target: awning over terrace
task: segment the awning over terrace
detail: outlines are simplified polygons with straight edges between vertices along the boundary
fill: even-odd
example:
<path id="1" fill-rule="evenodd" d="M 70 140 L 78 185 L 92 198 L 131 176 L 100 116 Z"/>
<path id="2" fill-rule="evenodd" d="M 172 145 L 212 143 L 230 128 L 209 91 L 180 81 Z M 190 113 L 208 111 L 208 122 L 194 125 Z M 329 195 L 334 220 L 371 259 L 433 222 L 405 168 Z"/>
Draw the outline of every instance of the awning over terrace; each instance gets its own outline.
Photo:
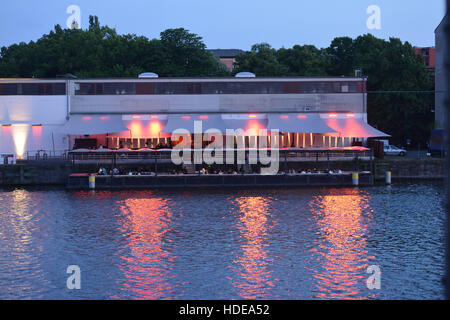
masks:
<path id="1" fill-rule="evenodd" d="M 330 114 L 323 117 L 327 125 L 339 133 L 326 134 L 327 136 L 346 137 L 356 137 L 360 138 L 379 137 L 388 137 L 391 136 L 374 128 L 365 122 L 361 117 L 357 117 L 351 114 L 343 115 Z"/>
<path id="2" fill-rule="evenodd" d="M 267 129 L 268 125 L 268 116 L 265 114 L 222 114 L 222 118 L 225 124 L 227 129 L 232 130 L 239 130 L 239 129 L 243 130 L 244 134 L 249 135 L 259 135 L 263 133 L 259 131 Z M 240 135 L 238 132 L 236 135 Z"/>
<path id="3" fill-rule="evenodd" d="M 201 133 L 205 133 L 207 130 L 216 129 L 224 133 L 226 129 L 226 125 L 219 114 L 213 114 L 203 115 L 191 114 L 189 115 L 169 115 L 167 124 L 162 132 L 171 133 L 178 129 L 183 129 L 189 131 L 189 133 L 195 133 L 194 126 L 196 121 L 197 128 Z"/>
<path id="4" fill-rule="evenodd" d="M 59 128 L 57 131 L 61 133 L 77 135 L 103 134 L 117 132 L 127 131 L 128 129 L 125 125 L 122 120 L 122 116 L 118 115 L 72 115 L 66 124 Z"/>
<path id="5" fill-rule="evenodd" d="M 337 133 L 337 131 L 328 126 L 319 114 L 280 114 L 277 113 L 269 115 L 269 124 L 268 129 L 273 130 L 277 129 L 281 132 L 311 133 Z"/>

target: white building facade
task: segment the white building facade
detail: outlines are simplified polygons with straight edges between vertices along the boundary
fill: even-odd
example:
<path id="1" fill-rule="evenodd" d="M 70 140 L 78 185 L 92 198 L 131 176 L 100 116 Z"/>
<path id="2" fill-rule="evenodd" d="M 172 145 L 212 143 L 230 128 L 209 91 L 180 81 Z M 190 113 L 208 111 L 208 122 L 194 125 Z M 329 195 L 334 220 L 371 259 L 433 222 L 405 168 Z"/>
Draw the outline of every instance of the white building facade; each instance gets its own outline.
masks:
<path id="1" fill-rule="evenodd" d="M 13 154 L 18 158 L 25 158 L 40 152 L 62 154 L 75 148 L 91 148 L 106 147 L 111 149 L 128 148 L 132 149 L 153 148 L 160 144 L 167 145 L 173 129 L 180 126 L 191 128 L 194 121 L 203 121 L 204 130 L 214 127 L 220 130 L 241 127 L 245 130 L 254 125 L 257 129 L 278 130 L 282 133 L 282 147 L 311 148 L 322 148 L 351 146 L 354 142 L 369 137 L 387 136 L 367 124 L 367 110 L 366 79 L 350 77 L 322 78 L 259 78 L 250 78 L 195 78 L 77 79 L 0 79 L 0 154 Z"/>

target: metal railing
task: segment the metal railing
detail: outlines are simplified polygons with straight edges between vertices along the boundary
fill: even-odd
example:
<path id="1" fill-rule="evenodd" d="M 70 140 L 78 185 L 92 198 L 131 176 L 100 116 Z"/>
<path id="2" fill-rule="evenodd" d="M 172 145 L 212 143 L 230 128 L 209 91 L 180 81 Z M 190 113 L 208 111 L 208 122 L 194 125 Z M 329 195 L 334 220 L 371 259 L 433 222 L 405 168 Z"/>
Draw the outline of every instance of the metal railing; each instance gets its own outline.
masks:
<path id="1" fill-rule="evenodd" d="M 25 155 L 24 159 L 27 160 L 67 160 L 68 158 L 68 150 L 32 150 L 26 152 Z"/>
<path id="2" fill-rule="evenodd" d="M 148 150 L 144 151 L 138 150 L 107 150 L 77 151 L 68 152 L 67 159 L 74 164 L 77 162 L 97 162 L 101 163 L 106 162 L 114 163 L 119 162 L 123 162 L 132 163 L 133 161 L 144 162 L 147 160 L 170 160 L 172 155 L 172 149 L 156 150 Z M 361 159 L 362 160 L 373 160 L 373 154 L 371 150 L 331 150 L 307 149 L 283 149 L 278 150 L 280 162 L 305 161 L 313 161 L 317 162 L 332 161 L 348 161 Z M 252 149 L 232 149 L 233 153 L 245 151 L 247 160 Z M 230 150 L 223 150 L 224 163 L 225 163 Z M 185 149 L 182 151 L 190 151 L 193 160 L 194 158 L 194 149 Z M 268 156 L 270 157 L 272 151 L 267 149 Z"/>

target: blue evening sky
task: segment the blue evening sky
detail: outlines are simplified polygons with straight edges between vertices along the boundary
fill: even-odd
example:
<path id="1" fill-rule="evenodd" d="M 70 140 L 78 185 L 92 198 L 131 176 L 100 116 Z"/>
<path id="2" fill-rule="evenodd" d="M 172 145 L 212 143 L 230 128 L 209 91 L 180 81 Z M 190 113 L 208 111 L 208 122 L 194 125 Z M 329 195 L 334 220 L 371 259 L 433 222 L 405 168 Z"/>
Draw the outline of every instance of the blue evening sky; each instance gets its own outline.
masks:
<path id="1" fill-rule="evenodd" d="M 208 48 L 238 48 L 248 50 L 254 43 L 267 42 L 276 48 L 283 47 L 290 47 L 295 44 L 312 44 L 318 47 L 327 47 L 333 38 L 339 36 L 355 37 L 369 32 L 381 38 L 397 37 L 416 46 L 434 46 L 434 31 L 444 15 L 445 7 L 444 0 L 270 0 L 125 0 L 120 1 L 112 0 L 0 0 L 0 46 L 38 39 L 42 34 L 47 33 L 57 24 L 66 27 L 66 21 L 69 16 L 66 12 L 67 7 L 73 3 L 81 8 L 82 29 L 88 27 L 88 15 L 98 15 L 101 24 L 116 28 L 119 33 L 132 33 L 158 39 L 160 32 L 168 28 L 183 27 L 202 36 Z M 369 30 L 366 25 L 367 17 L 366 10 L 369 5 L 378 5 L 381 9 L 381 30 Z"/>

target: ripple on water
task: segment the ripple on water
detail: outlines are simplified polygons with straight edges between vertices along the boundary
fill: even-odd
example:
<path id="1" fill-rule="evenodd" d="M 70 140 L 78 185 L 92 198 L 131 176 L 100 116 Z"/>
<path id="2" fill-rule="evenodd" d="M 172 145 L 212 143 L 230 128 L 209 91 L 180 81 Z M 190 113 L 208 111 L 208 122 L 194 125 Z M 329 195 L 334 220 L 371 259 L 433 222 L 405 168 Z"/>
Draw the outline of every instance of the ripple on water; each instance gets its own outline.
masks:
<path id="1" fill-rule="evenodd" d="M 333 189 L 321 188 L 278 190 L 172 191 L 68 192 L 56 189 L 17 189 L 0 191 L 0 299 L 26 298 L 67 299 L 93 298 L 108 299 L 396 299 L 443 299 L 443 290 L 440 280 L 443 274 L 444 236 L 443 186 L 438 183 L 398 184 L 400 185 Z M 82 290 L 66 290 L 66 267 L 72 264 L 80 265 L 82 273 Z M 371 265 L 381 266 L 381 290 L 369 290 L 366 285 L 367 269 Z"/>

